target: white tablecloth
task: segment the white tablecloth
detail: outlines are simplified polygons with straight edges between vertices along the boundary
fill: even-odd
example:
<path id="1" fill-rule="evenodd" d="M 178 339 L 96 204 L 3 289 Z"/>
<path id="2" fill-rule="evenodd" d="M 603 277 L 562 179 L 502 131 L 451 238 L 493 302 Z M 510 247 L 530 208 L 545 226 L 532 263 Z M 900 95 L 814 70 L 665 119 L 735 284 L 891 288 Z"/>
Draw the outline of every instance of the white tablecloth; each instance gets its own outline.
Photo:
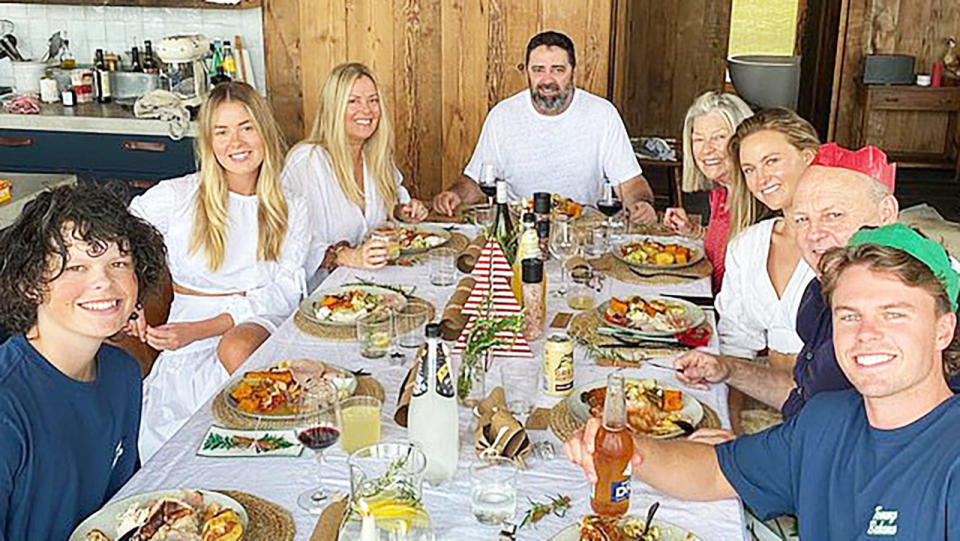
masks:
<path id="1" fill-rule="evenodd" d="M 296 540 L 308 540 L 318 518 L 299 509 L 296 496 L 316 484 L 316 465 L 309 450 L 296 458 L 246 458 L 216 459 L 195 456 L 201 441 L 214 420 L 208 403 L 166 444 L 142 468 L 118 493 L 115 499 L 157 489 L 184 487 L 243 490 L 277 503 L 291 512 L 296 522 Z M 250 370 L 287 358 L 314 358 L 353 369 L 366 368 L 383 384 L 387 396 L 382 423 L 382 441 L 405 440 L 406 430 L 393 422 L 397 394 L 407 368 L 383 360 L 373 361 L 361 358 L 356 344 L 326 342 L 302 333 L 289 318 L 250 358 L 240 370 Z M 589 511 L 590 486 L 582 472 L 562 455 L 561 442 L 549 431 L 530 431 L 532 441 L 547 440 L 556 443 L 558 458 L 547 462 L 531 460 L 530 469 L 520 473 L 516 522 L 528 506 L 527 498 L 545 501 L 549 495 L 564 494 L 571 496 L 574 505 L 565 518 L 547 517 L 534 528 L 525 527 L 517 538 L 524 540 L 546 539 Z M 496 539 L 498 528 L 478 524 L 471 513 L 467 466 L 476 460 L 471 441 L 475 424 L 469 409 L 460 407 L 460 431 L 461 451 L 457 476 L 437 488 L 424 483 L 424 503 L 432 519 L 438 540 Z M 658 493 L 636 479 L 632 482 L 631 513 L 642 516 L 651 502 L 661 501 L 658 517 L 687 528 L 705 540 L 744 539 L 743 516 L 737 499 L 706 503 L 680 501 Z M 417 286 L 416 294 L 432 302 L 440 311 L 455 287 L 431 287 L 424 265 L 412 268 L 391 267 L 375 272 L 338 269 L 322 284 L 321 289 L 353 281 L 356 275 L 383 283 Z M 675 294 L 710 296 L 709 277 L 673 286 L 641 287 L 614 281 L 609 291 L 614 295 L 639 294 Z M 345 454 L 336 445 L 326 451 L 322 474 L 327 488 L 349 492 Z M 707 391 L 688 391 L 719 413 L 723 425 L 729 428 L 726 385 L 715 385 Z M 612 369 L 598 367 L 578 350 L 575 368 L 577 386 L 601 379 Z M 624 371 L 630 376 L 655 377 L 670 384 L 679 385 L 671 372 L 649 368 Z M 548 302 L 548 323 L 558 311 L 570 311 L 562 299 L 551 295 Z M 540 363 L 544 339 L 532 343 L 536 359 L 501 361 Z M 551 408 L 559 399 L 540 392 L 536 405 Z M 548 286 L 559 279 L 559 267 L 553 262 L 548 267 Z M 406 367 L 413 358 L 412 351 L 407 350 Z M 717 350 L 715 334 L 709 349 Z M 493 373 L 488 378 L 488 389 L 493 382 Z"/>

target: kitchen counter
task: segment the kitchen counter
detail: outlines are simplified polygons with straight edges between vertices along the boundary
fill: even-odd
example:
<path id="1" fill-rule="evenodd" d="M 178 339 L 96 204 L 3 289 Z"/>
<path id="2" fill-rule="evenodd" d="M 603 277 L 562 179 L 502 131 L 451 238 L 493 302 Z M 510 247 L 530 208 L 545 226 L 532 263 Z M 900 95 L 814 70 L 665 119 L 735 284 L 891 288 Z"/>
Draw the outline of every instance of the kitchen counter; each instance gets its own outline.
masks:
<path id="1" fill-rule="evenodd" d="M 0 129 L 27 130 L 119 134 L 169 136 L 168 122 L 156 119 L 139 119 L 134 117 L 132 108 L 113 103 L 107 104 L 94 103 L 80 104 L 73 107 L 65 107 L 58 103 L 42 105 L 40 114 L 36 115 L 8 114 L 0 109 Z M 184 137 L 196 137 L 197 122 L 192 120 Z"/>
<path id="2" fill-rule="evenodd" d="M 13 197 L 11 202 L 0 206 L 0 229 L 7 227 L 13 223 L 24 206 L 46 188 L 64 185 L 76 184 L 77 176 L 68 174 L 42 174 L 8 173 L 0 172 L 0 179 L 5 179 L 13 182 Z"/>

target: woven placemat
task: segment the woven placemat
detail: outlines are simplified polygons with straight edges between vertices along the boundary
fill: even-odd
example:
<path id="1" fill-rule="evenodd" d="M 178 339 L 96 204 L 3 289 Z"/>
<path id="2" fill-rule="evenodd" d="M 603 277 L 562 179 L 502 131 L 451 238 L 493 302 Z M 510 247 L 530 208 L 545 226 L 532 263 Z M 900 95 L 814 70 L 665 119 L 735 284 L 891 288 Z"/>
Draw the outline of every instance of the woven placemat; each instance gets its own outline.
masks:
<path id="1" fill-rule="evenodd" d="M 293 541 L 295 534 L 295 526 L 294 521 L 290 513 L 282 507 L 266 500 L 245 492 L 230 490 L 215 490 L 218 492 L 232 498 L 241 504 L 247 513 L 249 520 L 247 529 L 242 538 L 247 541 Z"/>
<path id="2" fill-rule="evenodd" d="M 561 441 L 565 441 L 586 423 L 577 419 L 569 410 L 567 406 L 567 399 L 562 400 L 551 409 L 550 416 L 549 427 Z M 701 402 L 704 414 L 697 428 L 722 428 L 718 414 L 711 408 Z"/>
<path id="3" fill-rule="evenodd" d="M 428 259 L 431 254 L 431 250 L 426 251 L 418 254 L 403 255 L 390 263 L 390 265 L 403 266 L 413 266 L 427 262 Z M 445 243 L 437 248 L 447 248 L 455 250 L 458 254 L 467 248 L 470 243 L 470 239 L 466 236 L 460 233 L 452 232 L 449 240 Z"/>
<path id="4" fill-rule="evenodd" d="M 213 400 L 211 408 L 214 417 L 221 426 L 236 429 L 251 429 L 255 430 L 264 429 L 295 428 L 301 423 L 298 419 L 276 420 L 263 418 L 257 419 L 242 415 L 233 409 L 226 401 L 228 390 L 223 388 Z M 358 385 L 352 396 L 372 396 L 383 402 L 385 398 L 385 392 L 381 383 L 371 376 L 361 376 L 357 378 Z"/>
<path id="5" fill-rule="evenodd" d="M 356 341 L 356 325 L 336 326 L 319 324 L 308 319 L 298 310 L 295 315 L 294 322 L 299 329 L 305 333 L 322 339 L 336 341 Z M 403 334 L 416 329 L 433 320 L 436 314 L 436 309 L 431 303 L 419 297 L 414 296 L 407 299 L 407 305 L 422 305 L 428 308 L 426 317 L 415 320 L 405 319 L 397 323 L 396 334 Z"/>
<path id="6" fill-rule="evenodd" d="M 588 347 L 596 363 L 601 366 L 630 367 L 640 367 L 644 361 L 656 358 L 671 357 L 688 350 L 688 348 L 672 347 L 665 343 L 663 347 L 645 348 L 600 348 L 601 345 L 620 344 L 616 338 L 599 334 L 598 330 L 603 324 L 602 314 L 599 307 L 581 312 L 574 316 L 568 328 L 568 333 L 579 343 Z M 711 325 L 706 322 L 702 325 Z"/>

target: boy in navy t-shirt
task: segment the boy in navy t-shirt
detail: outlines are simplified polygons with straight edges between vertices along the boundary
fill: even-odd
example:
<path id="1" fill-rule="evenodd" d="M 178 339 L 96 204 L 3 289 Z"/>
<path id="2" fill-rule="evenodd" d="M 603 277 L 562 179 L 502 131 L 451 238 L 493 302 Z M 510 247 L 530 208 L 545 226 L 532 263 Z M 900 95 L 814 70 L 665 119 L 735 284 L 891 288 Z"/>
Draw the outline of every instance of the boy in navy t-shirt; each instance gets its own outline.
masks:
<path id="1" fill-rule="evenodd" d="M 713 447 L 693 441 L 664 441 L 635 436 L 633 470 L 642 480 L 664 493 L 689 500 L 711 500 L 737 496 L 764 518 L 789 513 L 798 515 L 801 539 L 960 539 L 960 422 L 960 399 L 948 388 L 944 370 L 958 366 L 955 330 L 959 279 L 942 247 L 899 223 L 855 233 L 847 247 L 829 251 L 821 264 L 824 292 L 833 317 L 833 343 L 839 365 L 856 390 L 818 393 L 798 414 L 777 427 Z M 599 423 L 592 419 L 583 431 L 566 442 L 567 454 L 594 480 L 593 443 Z"/>
<path id="2" fill-rule="evenodd" d="M 141 385 L 138 363 L 121 350 L 103 344 L 104 340 L 124 328 L 143 296 L 156 285 L 165 267 L 165 252 L 159 232 L 128 213 L 123 201 L 104 188 L 88 184 L 47 190 L 26 206 L 16 222 L 0 235 L 0 325 L 13 334 L 0 348 L 0 483 L 0 540 L 65 540 L 81 520 L 99 508 L 130 478 L 139 465 L 137 438 L 140 419 Z"/>

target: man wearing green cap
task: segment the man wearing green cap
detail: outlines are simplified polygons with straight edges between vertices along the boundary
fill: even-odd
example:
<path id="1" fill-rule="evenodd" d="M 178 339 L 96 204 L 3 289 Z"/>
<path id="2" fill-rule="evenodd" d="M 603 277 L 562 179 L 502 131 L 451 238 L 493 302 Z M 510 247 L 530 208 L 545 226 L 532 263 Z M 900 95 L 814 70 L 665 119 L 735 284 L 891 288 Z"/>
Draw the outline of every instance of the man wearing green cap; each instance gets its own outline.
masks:
<path id="1" fill-rule="evenodd" d="M 954 339 L 959 278 L 942 247 L 904 226 L 896 224 L 854 233 L 847 247 L 834 249 L 824 254 L 822 285 L 833 320 L 833 342 L 838 364 L 855 389 L 819 393 L 782 425 L 712 447 L 705 443 L 634 438 L 633 470 L 640 479 L 662 492 L 682 499 L 709 500 L 738 496 L 763 519 L 788 513 L 798 515 L 800 539 L 960 539 L 960 437 L 960 399 L 948 388 L 944 370 L 957 359 Z M 568 456 L 595 480 L 594 441 L 599 422 L 593 419 L 565 444 Z"/>

